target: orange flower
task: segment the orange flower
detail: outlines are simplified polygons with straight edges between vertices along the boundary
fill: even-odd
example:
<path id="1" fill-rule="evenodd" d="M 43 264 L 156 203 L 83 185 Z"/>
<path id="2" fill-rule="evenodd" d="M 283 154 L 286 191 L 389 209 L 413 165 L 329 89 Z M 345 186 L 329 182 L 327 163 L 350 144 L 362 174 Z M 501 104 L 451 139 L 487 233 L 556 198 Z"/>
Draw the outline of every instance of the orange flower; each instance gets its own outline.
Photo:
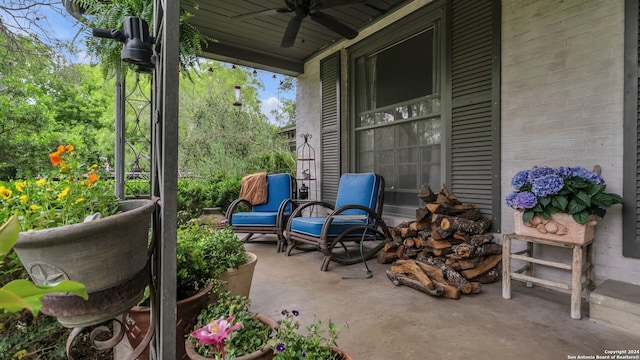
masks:
<path id="1" fill-rule="evenodd" d="M 90 185 L 97 181 L 99 178 L 99 176 L 95 173 L 90 173 L 88 176 L 88 180 L 83 183 L 86 185 Z"/>
<path id="2" fill-rule="evenodd" d="M 63 145 L 59 145 L 57 151 L 60 155 L 61 154 L 65 152 L 65 146 Z"/>
<path id="3" fill-rule="evenodd" d="M 61 164 L 62 161 L 60 157 L 60 152 L 55 152 L 50 154 L 49 155 L 50 159 L 53 166 L 55 167 Z"/>
<path id="4" fill-rule="evenodd" d="M 68 152 L 72 152 L 74 150 L 74 146 L 70 144 L 68 145 L 67 145 L 63 148 Z"/>

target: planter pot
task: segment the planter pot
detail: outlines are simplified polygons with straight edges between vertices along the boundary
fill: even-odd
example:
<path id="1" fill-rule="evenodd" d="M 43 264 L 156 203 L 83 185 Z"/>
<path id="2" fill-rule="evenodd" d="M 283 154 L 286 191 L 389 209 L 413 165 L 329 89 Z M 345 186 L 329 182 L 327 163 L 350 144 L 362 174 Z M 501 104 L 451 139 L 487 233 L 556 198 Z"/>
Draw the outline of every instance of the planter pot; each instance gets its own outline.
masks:
<path id="1" fill-rule="evenodd" d="M 523 212 L 519 211 L 514 211 L 514 222 L 516 234 L 576 244 L 584 244 L 593 240 L 594 230 L 597 223 L 593 214 L 589 221 L 584 225 L 577 223 L 570 214 L 562 213 L 556 213 L 552 215 L 551 219 L 546 219 L 536 216 L 529 222 L 523 223 L 522 218 Z"/>
<path id="2" fill-rule="evenodd" d="M 248 262 L 237 269 L 229 269 L 222 275 L 221 279 L 225 282 L 223 285 L 223 289 L 229 291 L 232 296 L 242 296 L 249 297 L 253 274 L 257 261 L 257 257 L 254 253 L 247 252 L 249 258 Z"/>
<path id="3" fill-rule="evenodd" d="M 60 294 L 46 295 L 42 300 L 43 305 L 41 312 L 56 317 L 63 326 L 70 328 L 96 325 L 124 313 L 140 300 L 147 284 L 149 275 L 147 269 L 150 216 L 155 208 L 155 200 L 140 200 L 122 201 L 120 207 L 121 213 L 89 222 L 35 231 L 21 232 L 14 248 L 18 256 L 34 282 L 39 285 L 51 284 L 64 279 L 70 279 L 84 284 L 89 296 L 88 301 L 74 295 Z"/>
<path id="4" fill-rule="evenodd" d="M 254 352 L 243 356 L 235 357 L 236 360 L 269 360 L 273 359 L 274 355 L 272 350 L 270 349 L 269 345 L 265 344 L 263 348 Z M 202 356 L 198 354 L 193 344 L 193 339 L 186 339 L 185 342 L 185 348 L 189 359 L 194 360 L 211 360 L 211 358 L 207 358 Z M 271 318 L 257 313 L 256 317 L 263 323 L 269 325 L 274 330 L 277 326 L 277 322 Z"/>
<path id="5" fill-rule="evenodd" d="M 222 212 L 222 207 L 214 207 L 212 208 L 204 208 L 203 213 L 199 218 L 203 223 L 213 228 L 219 229 L 225 226 L 226 222 L 226 218 Z"/>
<path id="6" fill-rule="evenodd" d="M 177 309 L 176 334 L 176 359 L 188 359 L 184 346 L 185 342 L 185 337 L 193 329 L 197 322 L 197 316 L 206 304 L 208 293 L 212 290 L 212 285 L 208 285 L 206 288 L 194 296 L 178 301 L 176 305 Z M 149 330 L 150 318 L 150 307 L 146 306 L 135 306 L 128 311 L 124 323 L 125 331 L 127 338 L 134 349 L 138 347 Z M 147 347 L 138 359 L 145 360 L 149 359 L 149 349 Z"/>

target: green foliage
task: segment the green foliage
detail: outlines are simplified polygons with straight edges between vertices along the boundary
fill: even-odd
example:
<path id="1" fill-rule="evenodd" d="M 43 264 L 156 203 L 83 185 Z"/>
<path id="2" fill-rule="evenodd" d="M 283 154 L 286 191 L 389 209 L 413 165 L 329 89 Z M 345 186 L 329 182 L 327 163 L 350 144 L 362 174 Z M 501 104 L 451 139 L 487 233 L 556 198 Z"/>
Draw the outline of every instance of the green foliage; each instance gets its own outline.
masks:
<path id="1" fill-rule="evenodd" d="M 194 329 L 204 328 L 209 322 L 221 318 L 227 319 L 230 315 L 234 317 L 234 323 L 241 323 L 242 327 L 232 333 L 226 341 L 225 352 L 225 359 L 232 359 L 249 354 L 264 347 L 268 340 L 271 329 L 268 325 L 260 321 L 256 318 L 256 314 L 249 311 L 250 303 L 250 299 L 239 296 L 230 296 L 230 292 L 221 290 L 211 296 L 216 299 L 198 314 L 198 322 Z M 197 341 L 195 338 L 191 338 L 199 354 L 207 358 L 214 358 L 215 354 L 211 346 L 207 345 L 196 345 Z"/>
<path id="2" fill-rule="evenodd" d="M 66 359 L 65 348 L 65 342 L 69 331 L 60 325 L 54 317 L 44 316 L 33 317 L 30 312 L 21 312 L 17 314 L 0 314 L 0 354 L 2 354 L 4 359 L 19 359 L 23 357 L 27 359 L 57 360 Z"/>
<path id="3" fill-rule="evenodd" d="M 229 228 L 214 230 L 201 224 L 197 220 L 178 228 L 177 239 L 177 276 L 178 300 L 194 295 L 201 290 L 207 283 L 219 278 L 228 268 L 236 268 L 248 261 L 248 257 L 243 243 L 239 241 L 237 235 Z"/>
<path id="4" fill-rule="evenodd" d="M 241 179 L 237 178 L 229 178 L 224 180 L 183 178 L 178 180 L 178 200 L 179 222 L 183 223 L 202 214 L 204 208 L 215 207 L 220 207 L 226 210 L 230 203 L 238 197 L 240 191 Z"/>
<path id="5" fill-rule="evenodd" d="M 326 329 L 324 328 L 325 322 L 317 319 L 306 327 L 306 333 L 299 333 L 300 325 L 298 319 L 299 312 L 296 310 L 289 311 L 284 309 L 281 314 L 286 317 L 279 321 L 277 330 L 268 343 L 274 351 L 275 355 L 274 359 L 285 360 L 293 360 L 306 358 L 327 360 L 332 359 L 341 359 L 340 355 L 332 351 L 332 348 L 337 348 L 336 340 L 341 330 L 329 319 L 326 323 Z"/>
<path id="6" fill-rule="evenodd" d="M 85 144 L 95 144 L 94 139 L 100 134 L 103 127 L 102 121 L 109 103 L 113 103 L 112 89 L 106 92 L 97 68 L 86 65 L 63 66 L 55 62 L 56 57 L 51 49 L 41 43 L 36 38 L 16 37 L 21 41 L 23 50 L 33 52 L 27 57 L 21 57 L 20 53 L 9 50 L 4 44 L 7 40 L 6 35 L 0 31 L 0 55 L 3 59 L 0 65 L 0 180 L 6 180 L 36 176 L 49 167 L 47 158 L 48 150 L 64 141 L 72 143 L 89 158 L 94 159 L 106 155 L 96 148 L 91 156 L 86 149 Z M 113 136 L 111 131 L 110 149 L 113 145 Z"/>
<path id="7" fill-rule="evenodd" d="M 195 176 L 214 178 L 242 177 L 247 174 L 261 171 L 274 172 L 272 168 L 265 168 L 264 160 L 265 154 L 273 154 L 273 158 L 293 157 L 290 153 L 284 150 L 286 146 L 285 140 L 277 134 L 278 128 L 268 122 L 265 116 L 260 113 L 260 104 L 257 98 L 257 88 L 263 86 L 255 78 L 250 70 L 242 67 L 231 68 L 215 61 L 202 62 L 199 70 L 193 70 L 194 77 L 198 78 L 197 82 L 182 82 L 180 90 L 181 94 L 180 105 L 180 123 L 179 166 L 182 172 Z M 233 89 L 236 84 L 242 87 L 242 107 L 233 107 L 234 98 Z M 279 167 L 282 162 L 275 162 Z"/>

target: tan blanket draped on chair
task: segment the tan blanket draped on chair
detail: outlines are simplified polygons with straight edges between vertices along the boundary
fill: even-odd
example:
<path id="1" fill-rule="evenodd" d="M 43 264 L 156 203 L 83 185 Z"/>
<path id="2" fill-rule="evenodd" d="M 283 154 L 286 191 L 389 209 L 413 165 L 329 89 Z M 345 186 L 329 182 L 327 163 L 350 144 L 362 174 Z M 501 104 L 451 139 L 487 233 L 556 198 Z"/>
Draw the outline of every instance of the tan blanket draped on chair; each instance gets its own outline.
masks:
<path id="1" fill-rule="evenodd" d="M 267 172 L 260 172 L 262 173 L 251 174 L 246 176 L 242 178 L 241 184 L 241 188 L 239 198 L 244 199 L 251 203 L 253 205 L 265 204 L 268 200 L 268 193 Z"/>

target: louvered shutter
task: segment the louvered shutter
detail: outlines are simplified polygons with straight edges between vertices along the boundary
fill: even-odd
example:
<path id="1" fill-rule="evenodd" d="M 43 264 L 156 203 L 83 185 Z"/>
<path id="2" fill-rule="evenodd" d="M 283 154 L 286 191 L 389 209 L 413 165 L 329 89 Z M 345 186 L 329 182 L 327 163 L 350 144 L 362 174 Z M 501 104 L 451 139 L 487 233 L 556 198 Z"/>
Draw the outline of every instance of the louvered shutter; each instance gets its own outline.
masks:
<path id="1" fill-rule="evenodd" d="M 640 258 L 640 125 L 637 121 L 640 117 L 640 85 L 640 73 L 637 69 L 640 65 L 640 44 L 639 40 L 640 28 L 640 7 L 637 0 L 626 0 L 625 5 L 625 70 L 624 129 L 624 180 L 623 189 L 624 206 L 623 215 L 623 255 L 627 257 Z"/>
<path id="2" fill-rule="evenodd" d="M 483 214 L 492 220 L 492 231 L 499 231 L 501 198 L 500 185 L 499 78 L 499 43 L 500 39 L 499 24 L 500 1 L 492 0 L 481 0 L 471 1 L 455 0 L 451 6 L 451 109 L 452 113 L 450 152 L 451 158 L 450 189 L 462 202 L 476 204 L 481 210 Z"/>
<path id="3" fill-rule="evenodd" d="M 322 154 L 321 175 L 321 200 L 331 203 L 334 203 L 337 196 L 337 192 L 340 175 L 340 138 L 339 134 L 340 120 L 340 53 L 337 52 L 321 60 L 320 65 L 321 99 L 322 105 L 321 120 L 322 124 L 321 135 L 321 150 Z"/>

